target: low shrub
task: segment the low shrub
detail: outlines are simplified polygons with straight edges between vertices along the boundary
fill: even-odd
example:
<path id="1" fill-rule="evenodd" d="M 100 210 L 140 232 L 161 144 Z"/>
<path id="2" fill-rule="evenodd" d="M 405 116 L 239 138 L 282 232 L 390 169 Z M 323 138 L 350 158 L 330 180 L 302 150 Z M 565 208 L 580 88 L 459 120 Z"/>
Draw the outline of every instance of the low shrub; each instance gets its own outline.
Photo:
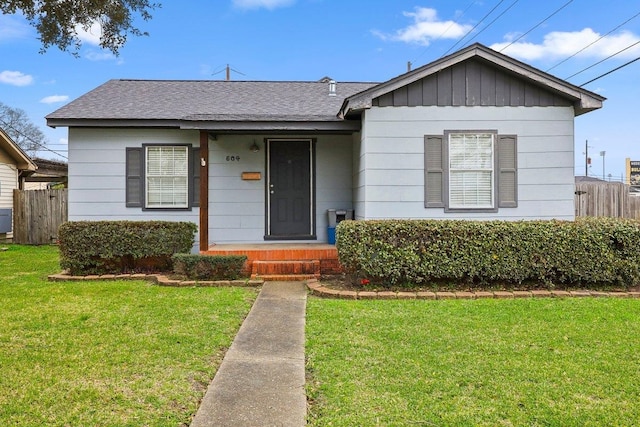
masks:
<path id="1" fill-rule="evenodd" d="M 343 221 L 337 225 L 337 245 L 340 262 L 347 273 L 354 277 L 366 278 L 375 284 L 384 285 L 443 283 L 468 286 L 493 284 L 508 285 L 544 284 L 550 287 L 571 287 L 588 285 L 601 287 L 628 286 L 640 283 L 640 223 L 636 221 L 607 218 L 586 218 L 573 221 L 517 221 L 401 220 Z"/>
<path id="2" fill-rule="evenodd" d="M 190 279 L 213 280 L 233 280 L 240 277 L 244 265 L 247 259 L 247 255 L 219 255 L 215 256 L 192 254 L 175 254 L 172 258 L 174 273 L 184 276 Z"/>
<path id="3" fill-rule="evenodd" d="M 63 223 L 60 227 L 58 233 L 61 261 L 61 267 L 76 275 L 166 271 L 171 271 L 171 258 L 174 253 L 191 251 L 197 227 L 194 223 L 186 222 L 151 221 L 75 221 Z"/>

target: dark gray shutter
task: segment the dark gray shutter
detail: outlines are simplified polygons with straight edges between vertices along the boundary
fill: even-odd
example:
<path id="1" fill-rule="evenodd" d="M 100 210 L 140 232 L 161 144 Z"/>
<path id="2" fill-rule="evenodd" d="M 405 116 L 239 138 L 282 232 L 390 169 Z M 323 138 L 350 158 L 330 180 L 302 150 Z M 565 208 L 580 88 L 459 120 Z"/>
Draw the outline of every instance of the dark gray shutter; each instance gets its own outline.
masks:
<path id="1" fill-rule="evenodd" d="M 514 135 L 497 135 L 497 142 L 498 168 L 498 208 L 508 208 L 517 207 L 517 137 Z"/>
<path id="2" fill-rule="evenodd" d="M 143 207 L 144 203 L 144 149 L 139 147 L 135 148 L 128 147 L 126 150 L 126 207 Z"/>
<path id="3" fill-rule="evenodd" d="M 190 193 L 191 207 L 198 207 L 200 204 L 200 196 L 199 192 L 200 184 L 200 172 L 201 170 L 200 157 L 199 153 L 200 151 L 199 147 L 192 147 L 190 150 L 191 165 L 190 172 L 190 180 L 191 184 L 189 189 Z"/>
<path id="4" fill-rule="evenodd" d="M 425 168 L 425 208 L 438 207 L 445 207 L 445 181 L 446 177 L 445 164 L 445 150 L 444 137 L 441 135 L 425 135 L 424 140 L 424 146 L 425 156 L 424 160 Z"/>

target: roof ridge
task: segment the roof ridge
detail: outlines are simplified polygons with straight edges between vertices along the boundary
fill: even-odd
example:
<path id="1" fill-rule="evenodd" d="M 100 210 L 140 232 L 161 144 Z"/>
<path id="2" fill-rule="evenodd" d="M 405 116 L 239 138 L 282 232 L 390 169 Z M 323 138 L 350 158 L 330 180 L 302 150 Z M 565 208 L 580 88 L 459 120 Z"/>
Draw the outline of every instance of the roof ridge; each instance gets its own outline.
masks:
<path id="1" fill-rule="evenodd" d="M 294 83 L 327 84 L 316 80 L 315 81 L 305 80 L 231 80 L 197 79 L 146 79 L 124 78 L 117 79 L 113 79 L 110 81 L 127 82 L 129 81 L 134 82 L 160 82 L 177 83 L 181 82 L 190 83 L 284 83 Z M 381 82 L 369 81 L 344 81 L 336 80 L 337 83 L 348 84 L 378 84 Z"/>

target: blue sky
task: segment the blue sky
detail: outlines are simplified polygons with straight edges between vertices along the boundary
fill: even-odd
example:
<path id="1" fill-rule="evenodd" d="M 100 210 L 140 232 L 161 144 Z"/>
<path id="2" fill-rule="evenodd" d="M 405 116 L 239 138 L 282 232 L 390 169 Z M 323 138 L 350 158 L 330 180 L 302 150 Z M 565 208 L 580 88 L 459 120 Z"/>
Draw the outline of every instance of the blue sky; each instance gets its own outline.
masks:
<path id="1" fill-rule="evenodd" d="M 42 54 L 35 32 L 20 15 L 0 16 L 0 102 L 26 111 L 30 117 L 47 135 L 51 149 L 66 157 L 66 129 L 51 129 L 45 126 L 45 115 L 110 79 L 117 78 L 157 79 L 224 79 L 226 63 L 232 68 L 231 78 L 235 80 L 318 80 L 327 75 L 338 81 L 363 81 L 382 82 L 405 72 L 409 60 L 417 67 L 477 41 L 564 79 L 591 66 L 567 81 L 579 85 L 640 56 L 640 15 L 640 2 L 624 0 L 475 0 L 347 0 L 191 0 L 187 1 L 161 0 L 162 7 L 154 11 L 152 21 L 137 21 L 138 28 L 149 33 L 148 37 L 131 37 L 118 57 L 98 48 L 99 27 L 79 34 L 84 42 L 78 58 L 53 48 Z M 578 117 L 575 125 L 576 155 L 576 174 L 585 175 L 584 146 L 587 139 L 592 160 L 589 175 L 602 176 L 603 160 L 599 153 L 605 151 L 605 174 L 619 180 L 624 173 L 626 157 L 640 161 L 640 144 L 634 126 L 639 119 L 640 65 L 639 60 L 584 87 L 608 98 L 603 109 Z M 64 160 L 51 152 L 43 151 L 39 156 Z M 597 62 L 620 51 L 617 55 L 594 66 Z"/>

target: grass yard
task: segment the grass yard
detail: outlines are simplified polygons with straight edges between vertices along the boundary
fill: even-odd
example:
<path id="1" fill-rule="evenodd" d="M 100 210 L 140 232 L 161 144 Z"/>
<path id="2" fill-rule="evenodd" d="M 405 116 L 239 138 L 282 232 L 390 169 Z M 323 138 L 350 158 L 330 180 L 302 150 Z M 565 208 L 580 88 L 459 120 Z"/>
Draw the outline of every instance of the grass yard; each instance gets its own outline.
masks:
<path id="1" fill-rule="evenodd" d="M 174 426 L 187 425 L 234 336 L 256 296 L 255 290 L 239 288 L 173 288 L 153 286 L 143 281 L 48 282 L 45 276 L 59 271 L 57 249 L 53 247 L 32 247 L 8 245 L 9 250 L 0 252 L 0 425 L 43 426 Z"/>
<path id="2" fill-rule="evenodd" d="M 312 402 L 309 413 L 309 426 L 640 426 L 640 300 L 604 298 L 410 301 L 356 301 L 309 298 L 307 306 L 307 345 L 308 373 L 307 392 Z"/>

